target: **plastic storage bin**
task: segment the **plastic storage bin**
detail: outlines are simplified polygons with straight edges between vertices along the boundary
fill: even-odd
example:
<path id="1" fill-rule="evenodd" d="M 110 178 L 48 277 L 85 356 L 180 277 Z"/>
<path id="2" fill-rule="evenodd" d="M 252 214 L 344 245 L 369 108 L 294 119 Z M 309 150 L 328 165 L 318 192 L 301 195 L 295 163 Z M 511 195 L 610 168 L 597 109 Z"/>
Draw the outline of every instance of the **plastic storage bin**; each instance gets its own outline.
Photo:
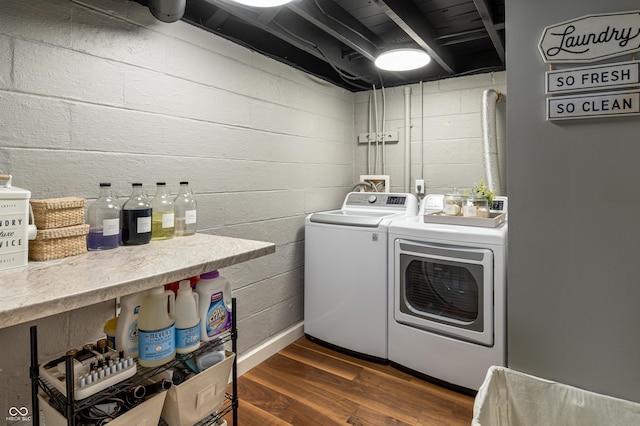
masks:
<path id="1" fill-rule="evenodd" d="M 159 392 L 148 399 L 144 402 L 111 421 L 107 422 L 109 426 L 141 426 L 158 425 L 160 417 L 167 392 Z M 38 394 L 40 408 L 44 417 L 44 424 L 47 426 L 67 426 L 67 419 L 48 403 L 46 395 Z"/>
<path id="2" fill-rule="evenodd" d="M 640 426 L 640 404 L 595 393 L 522 373 L 503 367 L 490 367 L 484 382 L 479 390 L 474 403 L 472 426 L 611 426 Z"/>
<path id="3" fill-rule="evenodd" d="M 170 426 L 190 426 L 202 420 L 217 411 L 223 404 L 227 386 L 235 356 L 233 352 L 227 351 L 225 359 L 219 363 L 212 366 L 179 385 L 173 386 L 168 390 L 161 417 Z"/>

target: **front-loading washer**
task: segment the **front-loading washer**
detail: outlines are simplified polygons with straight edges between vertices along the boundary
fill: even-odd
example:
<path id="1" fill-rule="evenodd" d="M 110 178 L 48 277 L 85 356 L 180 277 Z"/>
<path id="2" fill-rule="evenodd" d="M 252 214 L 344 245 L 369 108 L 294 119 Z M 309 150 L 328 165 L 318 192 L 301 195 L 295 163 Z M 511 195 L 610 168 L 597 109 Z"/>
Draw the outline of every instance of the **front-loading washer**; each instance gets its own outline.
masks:
<path id="1" fill-rule="evenodd" d="M 304 333 L 312 340 L 362 357 L 387 362 L 387 301 L 388 289 L 387 280 L 388 272 L 387 229 L 391 219 L 416 215 L 418 211 L 418 201 L 414 195 L 403 193 L 376 193 L 352 192 L 347 195 L 341 209 L 310 214 L 305 218 L 305 240 Z"/>
<path id="2" fill-rule="evenodd" d="M 424 219 L 430 202 L 441 205 L 442 196 L 431 196 L 422 205 L 418 216 L 393 221 L 389 227 L 389 276 L 388 357 L 392 365 L 409 370 L 443 385 L 472 393 L 481 386 L 490 365 L 506 366 L 506 304 L 507 222 L 486 220 L 481 226 L 467 224 L 478 222 L 460 217 L 448 223 L 433 223 Z M 499 197 L 492 205 L 492 217 L 506 218 L 506 197 Z"/>

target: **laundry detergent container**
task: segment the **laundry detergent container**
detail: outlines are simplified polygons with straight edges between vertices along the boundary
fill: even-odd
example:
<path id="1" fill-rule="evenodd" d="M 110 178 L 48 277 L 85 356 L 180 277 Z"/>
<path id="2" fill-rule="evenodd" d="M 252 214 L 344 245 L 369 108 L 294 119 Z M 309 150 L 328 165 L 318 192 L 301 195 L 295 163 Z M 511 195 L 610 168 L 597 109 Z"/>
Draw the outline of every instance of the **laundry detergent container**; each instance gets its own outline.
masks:
<path id="1" fill-rule="evenodd" d="M 611 426 L 640 426 L 640 404 L 595 393 L 518 372 L 507 368 L 494 366 L 490 368 L 485 379 L 478 392 L 474 404 L 472 426 Z"/>

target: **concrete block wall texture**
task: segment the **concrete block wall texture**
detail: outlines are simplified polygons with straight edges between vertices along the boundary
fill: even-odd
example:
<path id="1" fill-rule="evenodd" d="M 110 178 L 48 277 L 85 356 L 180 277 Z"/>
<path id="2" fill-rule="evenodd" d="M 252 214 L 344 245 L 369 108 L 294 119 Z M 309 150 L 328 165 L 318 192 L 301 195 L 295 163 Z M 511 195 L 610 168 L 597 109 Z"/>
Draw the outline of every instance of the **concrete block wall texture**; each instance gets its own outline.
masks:
<path id="1" fill-rule="evenodd" d="M 356 144 L 357 134 L 368 131 L 368 92 L 350 93 L 182 22 L 167 24 L 155 20 L 144 6 L 125 0 L 0 0 L 0 171 L 14 175 L 14 185 L 32 191 L 33 199 L 75 195 L 94 201 L 99 182 L 108 181 L 124 200 L 132 182 L 143 182 L 146 191 L 153 195 L 156 181 L 165 181 L 176 194 L 179 180 L 190 180 L 199 204 L 198 223 L 200 232 L 275 242 L 277 253 L 221 270 L 229 278 L 238 301 L 239 350 L 241 354 L 303 319 L 304 217 L 310 212 L 338 208 L 346 193 L 366 170 L 366 147 Z M 412 85 L 412 180 L 423 175 L 429 192 L 444 192 L 453 186 L 468 187 L 481 175 L 480 96 L 485 87 L 504 90 L 506 77 L 504 72 L 424 83 L 422 105 L 419 85 Z M 1 422 L 11 406 L 30 407 L 28 363 L 29 325 L 39 326 L 40 359 L 100 337 L 104 321 L 114 315 L 114 300 L 0 331 L 0 418 Z M 404 88 L 385 89 L 387 130 L 399 131 L 400 143 L 387 146 L 387 166 L 394 192 L 403 190 Z M 504 146 L 502 114 L 498 112 L 498 136 Z"/>
<path id="2" fill-rule="evenodd" d="M 501 92 L 502 98 L 496 105 L 496 124 L 501 181 L 500 193 L 506 194 L 506 105 L 508 101 L 506 94 L 506 71 L 453 78 L 402 87 L 384 89 L 384 96 L 381 89 L 376 89 L 378 130 L 382 131 L 383 107 L 385 119 L 385 130 L 398 132 L 400 141 L 386 144 L 384 157 L 386 165 L 383 173 L 381 162 L 382 148 L 378 148 L 379 156 L 378 171 L 374 173 L 375 145 L 371 149 L 370 170 L 367 166 L 367 144 L 359 144 L 356 149 L 354 169 L 354 180 L 363 174 L 386 174 L 390 175 L 391 192 L 404 192 L 405 102 L 404 90 L 408 87 L 411 91 L 411 183 L 409 192 L 413 192 L 415 179 L 425 179 L 426 193 L 447 193 L 455 187 L 461 190 L 473 188 L 473 183 L 484 179 L 483 145 L 481 119 L 481 101 L 483 90 L 493 89 Z M 375 106 L 370 110 L 371 92 L 358 92 L 355 98 L 356 134 L 375 132 Z"/>
<path id="3" fill-rule="evenodd" d="M 125 201 L 132 182 L 143 182 L 145 190 L 153 195 L 156 181 L 166 181 L 173 193 L 177 193 L 179 180 L 190 180 L 199 204 L 198 224 L 200 232 L 276 242 L 276 254 L 220 270 L 232 283 L 233 294 L 238 298 L 239 344 L 240 354 L 303 319 L 303 261 L 304 217 L 308 212 L 337 208 L 353 182 L 353 94 L 180 21 L 169 25 L 156 20 L 144 6 L 130 1 L 0 0 L 0 171 L 14 175 L 14 186 L 30 190 L 34 199 L 74 195 L 95 200 L 100 182 L 109 182 Z M 29 370 L 29 325 L 39 325 L 40 360 L 102 336 L 103 322 L 114 315 L 114 300 L 0 331 L 0 424 L 11 406 L 30 407 Z M 3 283 L 5 289 L 22 283 Z"/>

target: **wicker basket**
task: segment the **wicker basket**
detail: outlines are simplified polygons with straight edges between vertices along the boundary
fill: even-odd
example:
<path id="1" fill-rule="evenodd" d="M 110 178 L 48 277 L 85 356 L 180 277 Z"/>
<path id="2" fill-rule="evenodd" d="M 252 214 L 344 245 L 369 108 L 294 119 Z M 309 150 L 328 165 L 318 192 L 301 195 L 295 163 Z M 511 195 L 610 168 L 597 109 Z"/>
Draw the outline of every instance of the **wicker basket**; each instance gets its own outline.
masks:
<path id="1" fill-rule="evenodd" d="M 51 229 L 38 230 L 36 239 L 28 242 L 29 260 L 44 261 L 86 253 L 87 252 L 86 237 L 89 231 L 89 224 L 87 224 Z"/>
<path id="2" fill-rule="evenodd" d="M 40 230 L 67 227 L 85 223 L 84 208 L 86 201 L 84 198 L 76 197 L 64 197 L 62 198 L 56 198 L 30 201 L 34 216 L 34 220 L 36 227 Z"/>

